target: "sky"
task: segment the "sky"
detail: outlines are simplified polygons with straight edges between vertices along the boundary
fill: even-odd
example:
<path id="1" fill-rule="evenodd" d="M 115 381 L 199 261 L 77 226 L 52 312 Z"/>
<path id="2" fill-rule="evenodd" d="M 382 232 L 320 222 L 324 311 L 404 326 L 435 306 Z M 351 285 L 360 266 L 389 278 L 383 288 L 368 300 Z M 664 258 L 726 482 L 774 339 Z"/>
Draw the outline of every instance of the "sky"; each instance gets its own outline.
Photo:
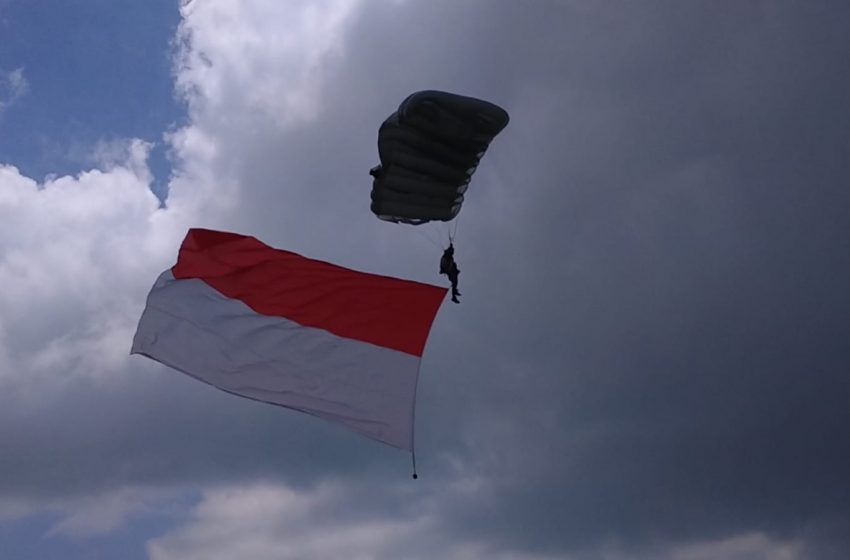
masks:
<path id="1" fill-rule="evenodd" d="M 0 0 L 0 557 L 11 560 L 423 559 L 492 560 L 836 560 L 850 557 L 850 189 L 850 37 L 850 8 L 843 2 L 595 2 L 576 0 L 189 0 L 51 2 Z M 456 226 L 462 305 L 442 305 L 422 359 L 416 415 L 418 480 L 411 481 L 409 455 L 312 417 L 224 393 L 128 351 L 147 293 L 159 273 L 174 264 L 179 243 L 191 226 L 251 234 L 272 245 L 356 269 L 443 285 L 437 271 L 446 226 L 409 227 L 380 221 L 369 210 L 370 168 L 377 163 L 377 127 L 408 93 L 422 89 L 440 89 L 495 101 L 512 115 L 477 169 Z"/>

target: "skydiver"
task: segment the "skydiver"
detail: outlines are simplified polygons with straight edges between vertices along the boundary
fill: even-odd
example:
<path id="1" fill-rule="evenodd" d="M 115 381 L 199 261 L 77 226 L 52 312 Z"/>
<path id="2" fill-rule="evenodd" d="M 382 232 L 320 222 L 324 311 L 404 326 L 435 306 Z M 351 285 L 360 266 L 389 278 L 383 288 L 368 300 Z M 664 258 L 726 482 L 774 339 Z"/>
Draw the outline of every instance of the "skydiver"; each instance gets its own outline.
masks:
<path id="1" fill-rule="evenodd" d="M 451 283 L 452 289 L 452 301 L 455 303 L 460 303 L 456 296 L 462 295 L 458 290 L 458 279 L 460 271 L 454 259 L 454 250 L 452 242 L 444 252 L 440 261 L 440 269 L 439 273 L 447 275 Z"/>

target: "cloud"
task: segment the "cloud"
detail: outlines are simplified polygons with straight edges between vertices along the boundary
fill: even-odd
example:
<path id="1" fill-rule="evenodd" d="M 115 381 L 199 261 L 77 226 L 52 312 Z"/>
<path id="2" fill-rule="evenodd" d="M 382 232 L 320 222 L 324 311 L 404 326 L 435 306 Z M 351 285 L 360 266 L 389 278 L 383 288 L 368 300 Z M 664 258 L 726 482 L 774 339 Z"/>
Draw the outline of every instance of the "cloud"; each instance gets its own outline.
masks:
<path id="1" fill-rule="evenodd" d="M 227 2 L 191 3 L 182 8 L 183 20 L 179 33 L 181 48 L 178 59 L 177 88 L 189 101 L 197 126 L 200 119 L 214 121 L 221 126 L 247 124 L 232 120 L 238 118 L 271 119 L 274 126 L 281 128 L 310 122 L 322 108 L 326 82 L 325 68 L 342 52 L 342 30 L 359 1 L 355 0 L 331 0 L 318 3 L 300 0 L 284 4 L 268 1 L 255 2 L 248 6 Z M 216 109 L 230 109 L 229 115 Z M 241 111 L 233 112 L 234 107 L 241 107 Z M 250 88 L 241 87 L 248 83 L 253 84 Z"/>
<path id="2" fill-rule="evenodd" d="M 40 184 L 20 174 L 13 166 L 3 166 L 0 171 L 0 276 L 4 289 L 1 296 L 3 355 L 14 362 L 0 372 L 0 381 L 7 390 L 9 385 L 34 387 L 61 370 L 61 379 L 110 373 L 123 363 L 122 351 L 116 343 L 132 330 L 128 314 L 138 305 L 130 299 L 141 286 L 137 278 L 149 269 L 150 252 L 145 239 L 156 217 L 157 201 L 148 188 L 149 175 L 145 166 L 146 146 L 137 142 L 130 157 L 110 171 L 90 170 L 77 176 L 52 178 Z"/>
<path id="3" fill-rule="evenodd" d="M 801 560 L 809 557 L 800 542 L 790 541 L 775 541 L 762 534 L 752 533 L 733 537 L 712 542 L 702 542 L 675 547 L 671 552 L 670 556 L 671 560 L 707 560 L 721 558 L 732 560 L 742 560 L 764 558 L 769 558 L 777 560 Z"/>
<path id="4" fill-rule="evenodd" d="M 270 559 L 305 559 L 340 557 L 359 559 L 408 558 L 412 560 L 436 557 L 469 560 L 488 558 L 526 560 L 545 560 L 545 557 L 518 553 L 507 554 L 492 550 L 484 543 L 460 542 L 445 539 L 427 508 L 412 508 L 402 515 L 391 517 L 366 507 L 356 513 L 350 501 L 368 499 L 368 495 L 354 491 L 346 484 L 328 482 L 308 490 L 293 490 L 284 486 L 265 483 L 207 490 L 185 525 L 149 543 L 148 549 L 151 560 L 192 559 L 224 559 L 248 555 L 259 560 Z"/>
<path id="5" fill-rule="evenodd" d="M 172 516 L 177 520 L 182 515 L 190 498 L 184 490 L 160 486 L 156 487 L 126 486 L 116 490 L 110 490 L 93 495 L 62 497 L 35 497 L 13 498 L 6 496 L 0 508 L 0 521 L 18 519 L 37 514 L 49 514 L 54 521 L 45 535 L 62 537 L 78 540 L 105 535 L 133 520 L 143 516 L 155 516 L 160 519 Z"/>
<path id="6" fill-rule="evenodd" d="M 29 83 L 23 73 L 23 68 L 18 68 L 4 73 L 0 70 L 0 115 L 14 103 L 29 92 Z"/>
<path id="7" fill-rule="evenodd" d="M 752 560 L 766 558 L 781 560 L 804 560 L 812 557 L 801 541 L 792 539 L 773 539 L 762 533 L 746 533 L 718 539 L 662 543 L 645 547 L 642 551 L 627 551 L 613 542 L 606 542 L 596 549 L 549 555 L 517 550 L 505 550 L 492 541 L 460 538 L 446 531 L 438 509 L 430 508 L 437 500 L 419 501 L 394 514 L 363 504 L 353 505 L 354 501 L 369 500 L 368 493 L 354 490 L 349 484 L 327 481 L 316 487 L 297 490 L 276 484 L 259 482 L 248 485 L 222 487 L 207 490 L 184 524 L 149 542 L 148 551 L 151 560 L 167 560 L 222 559 L 247 556 L 258 559 L 299 559 L 308 560 L 344 556 L 348 558 L 377 560 L 403 557 L 412 560 L 438 557 L 455 560 L 509 559 L 514 560 L 547 560 L 558 558 L 569 560 L 706 560 L 718 558 L 733 560 Z M 370 487 L 368 492 L 374 492 L 379 503 L 382 498 L 380 488 Z"/>
<path id="8" fill-rule="evenodd" d="M 765 5 L 718 9 L 709 4 L 658 10 L 552 2 L 533 8 L 483 2 L 232 2 L 219 0 L 184 4 L 175 85 L 190 107 L 189 124 L 165 136 L 175 164 L 164 209 L 150 192 L 145 142 L 104 143 L 94 156 L 95 169 L 38 183 L 6 164 L 0 170 L 0 444 L 0 497 L 9 517 L 65 503 L 57 532 L 77 535 L 109 530 L 132 516 L 134 502 L 155 510 L 157 487 L 203 492 L 186 522 L 150 543 L 151 558 L 313 557 L 584 558 L 692 560 L 713 557 L 840 558 L 846 556 L 848 469 L 846 386 L 850 267 L 847 257 L 847 130 L 844 10 L 826 20 L 814 7 Z M 249 232 L 270 243 L 361 269 L 436 282 L 439 251 L 414 230 L 381 222 L 368 212 L 369 169 L 376 161 L 376 127 L 409 91 L 431 86 L 486 97 L 507 107 L 513 119 L 477 170 L 459 225 L 458 252 L 464 303 L 440 312 L 423 361 L 417 418 L 420 481 L 407 480 L 407 458 L 292 412 L 240 400 L 125 353 L 145 295 L 157 273 L 169 265 L 189 225 Z M 439 225 L 423 235 L 445 236 Z"/>
<path id="9" fill-rule="evenodd" d="M 135 487 L 127 486 L 113 491 L 109 491 L 97 496 L 88 496 L 79 500 L 47 506 L 61 515 L 60 519 L 47 534 L 60 535 L 77 539 L 107 534 L 138 516 L 155 514 L 161 518 L 167 516 L 170 509 L 174 509 L 185 497 L 182 491 L 161 487 Z M 40 510 L 46 509 L 41 505 Z"/>

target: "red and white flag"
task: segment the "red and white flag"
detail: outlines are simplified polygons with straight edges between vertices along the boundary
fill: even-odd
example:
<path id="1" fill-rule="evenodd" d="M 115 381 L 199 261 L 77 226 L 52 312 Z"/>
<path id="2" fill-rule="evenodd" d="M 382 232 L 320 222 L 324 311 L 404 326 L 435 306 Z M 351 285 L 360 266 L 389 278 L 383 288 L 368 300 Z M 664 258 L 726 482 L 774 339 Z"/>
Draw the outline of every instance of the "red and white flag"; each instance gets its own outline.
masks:
<path id="1" fill-rule="evenodd" d="M 366 436 L 406 450 L 413 448 L 413 415 L 419 365 L 429 331 L 447 290 L 437 286 L 360 272 L 273 248 L 250 236 L 193 228 L 183 241 L 176 266 L 161 274 L 150 292 L 134 338 L 131 353 L 139 353 L 228 392 L 308 413 L 346 426 Z"/>

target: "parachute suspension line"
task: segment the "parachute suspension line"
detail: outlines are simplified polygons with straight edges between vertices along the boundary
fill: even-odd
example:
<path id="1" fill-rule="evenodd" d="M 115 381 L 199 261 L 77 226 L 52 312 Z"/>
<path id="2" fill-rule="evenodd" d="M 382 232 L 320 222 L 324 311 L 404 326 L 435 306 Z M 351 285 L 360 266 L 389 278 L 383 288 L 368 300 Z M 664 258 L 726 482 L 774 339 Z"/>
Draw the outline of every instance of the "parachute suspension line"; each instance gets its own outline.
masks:
<path id="1" fill-rule="evenodd" d="M 440 249 L 442 249 L 441 244 L 436 241 L 431 236 L 426 233 L 426 230 L 420 229 L 419 230 L 419 226 L 410 226 L 413 227 L 415 232 L 425 239 L 430 243 Z"/>
<path id="2" fill-rule="evenodd" d="M 427 234 L 428 237 L 438 248 L 443 249 L 442 244 L 440 241 L 441 237 L 440 230 L 435 224 L 434 222 L 429 222 L 423 226 L 422 230 L 423 234 Z"/>
<path id="3" fill-rule="evenodd" d="M 449 243 L 452 244 L 456 236 L 460 219 L 460 214 L 458 214 L 454 221 L 453 226 L 446 225 L 449 229 Z"/>

